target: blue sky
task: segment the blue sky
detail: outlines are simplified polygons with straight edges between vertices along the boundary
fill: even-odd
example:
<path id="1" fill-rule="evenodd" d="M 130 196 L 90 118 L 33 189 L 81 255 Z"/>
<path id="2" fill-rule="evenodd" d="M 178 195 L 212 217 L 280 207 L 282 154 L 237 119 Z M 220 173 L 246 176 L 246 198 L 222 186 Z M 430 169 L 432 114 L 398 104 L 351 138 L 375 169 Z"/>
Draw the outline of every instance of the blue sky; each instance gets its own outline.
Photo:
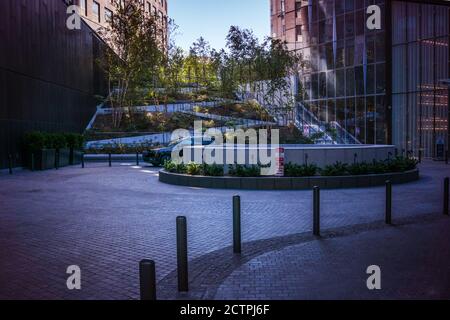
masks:
<path id="1" fill-rule="evenodd" d="M 179 27 L 176 39 L 177 44 L 187 51 L 192 43 L 201 36 L 210 42 L 213 48 L 220 49 L 225 46 L 225 38 L 231 25 L 237 25 L 243 28 L 247 28 L 252 29 L 257 37 L 261 40 L 266 36 L 270 35 L 270 0 L 169 0 L 169 15 Z"/>

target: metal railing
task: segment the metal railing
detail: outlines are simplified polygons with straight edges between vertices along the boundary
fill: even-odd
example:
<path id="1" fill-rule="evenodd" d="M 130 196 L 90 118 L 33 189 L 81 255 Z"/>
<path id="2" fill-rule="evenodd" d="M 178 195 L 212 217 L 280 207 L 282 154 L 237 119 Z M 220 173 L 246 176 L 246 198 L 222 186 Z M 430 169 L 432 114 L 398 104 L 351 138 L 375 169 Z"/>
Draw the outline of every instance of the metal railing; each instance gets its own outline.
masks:
<path id="1" fill-rule="evenodd" d="M 359 140 L 342 127 L 338 122 L 334 121 L 328 122 L 319 120 L 311 111 L 300 102 L 297 102 L 297 111 L 295 124 L 303 133 L 311 137 L 316 134 L 321 134 L 324 136 L 316 142 L 323 144 L 361 144 Z"/>

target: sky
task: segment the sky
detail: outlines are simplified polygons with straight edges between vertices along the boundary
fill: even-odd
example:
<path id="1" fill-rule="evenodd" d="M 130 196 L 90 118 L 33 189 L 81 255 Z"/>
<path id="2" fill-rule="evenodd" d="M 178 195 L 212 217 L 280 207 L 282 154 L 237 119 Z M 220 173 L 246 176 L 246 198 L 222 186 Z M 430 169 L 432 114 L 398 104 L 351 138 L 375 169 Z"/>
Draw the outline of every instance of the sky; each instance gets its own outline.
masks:
<path id="1" fill-rule="evenodd" d="M 225 38 L 231 25 L 236 25 L 242 28 L 252 29 L 257 37 L 261 40 L 265 37 L 270 35 L 270 0 L 169 0 L 169 15 L 179 27 L 177 31 L 176 41 L 177 45 L 187 51 L 195 40 L 202 36 L 210 43 L 212 48 L 219 49 L 224 48 L 226 43 Z"/>

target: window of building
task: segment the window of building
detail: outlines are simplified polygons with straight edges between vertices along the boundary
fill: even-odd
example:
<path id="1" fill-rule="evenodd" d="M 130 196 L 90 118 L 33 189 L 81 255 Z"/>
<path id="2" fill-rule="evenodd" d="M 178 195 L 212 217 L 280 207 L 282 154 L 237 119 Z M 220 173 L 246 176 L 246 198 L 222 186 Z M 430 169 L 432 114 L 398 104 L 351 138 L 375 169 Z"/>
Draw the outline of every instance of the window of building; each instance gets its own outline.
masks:
<path id="1" fill-rule="evenodd" d="M 87 16 L 87 0 L 80 0 L 80 4 L 81 12 L 83 15 Z"/>
<path id="2" fill-rule="evenodd" d="M 112 22 L 113 16 L 113 12 L 110 10 L 106 8 L 105 9 L 105 21 L 108 23 Z"/>
<path id="3" fill-rule="evenodd" d="M 99 3 L 98 3 L 94 1 L 92 6 L 92 10 L 93 14 L 96 18 L 99 23 L 101 22 L 100 10 L 100 6 Z"/>

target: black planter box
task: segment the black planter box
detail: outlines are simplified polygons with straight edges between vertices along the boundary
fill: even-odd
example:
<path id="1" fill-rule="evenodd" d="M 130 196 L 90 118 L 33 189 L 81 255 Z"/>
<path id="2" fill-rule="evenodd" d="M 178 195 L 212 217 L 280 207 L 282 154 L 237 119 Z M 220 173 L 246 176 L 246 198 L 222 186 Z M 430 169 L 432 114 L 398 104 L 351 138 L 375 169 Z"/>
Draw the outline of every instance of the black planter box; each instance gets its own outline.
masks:
<path id="1" fill-rule="evenodd" d="M 30 157 L 29 167 L 34 170 L 46 170 L 55 168 L 56 154 L 56 150 L 54 149 L 41 149 L 43 150 L 36 151 L 33 153 L 34 157 Z"/>
<path id="2" fill-rule="evenodd" d="M 73 154 L 70 149 L 62 149 L 58 150 L 52 149 L 43 149 L 33 153 L 34 158 L 30 156 L 28 163 L 28 167 L 33 170 L 46 170 L 64 167 L 71 165 L 72 161 L 76 164 L 79 158 L 81 164 L 81 154 L 80 156 L 76 150 Z M 72 156 L 74 159 L 72 160 Z"/>
<path id="3" fill-rule="evenodd" d="M 57 159 L 58 163 L 57 166 L 60 167 L 64 167 L 69 165 L 70 163 L 70 149 L 59 149 L 57 153 Z"/>
<path id="4" fill-rule="evenodd" d="M 70 149 L 70 159 L 69 164 L 72 165 L 77 165 L 81 164 L 82 160 L 83 152 L 79 150 Z"/>

